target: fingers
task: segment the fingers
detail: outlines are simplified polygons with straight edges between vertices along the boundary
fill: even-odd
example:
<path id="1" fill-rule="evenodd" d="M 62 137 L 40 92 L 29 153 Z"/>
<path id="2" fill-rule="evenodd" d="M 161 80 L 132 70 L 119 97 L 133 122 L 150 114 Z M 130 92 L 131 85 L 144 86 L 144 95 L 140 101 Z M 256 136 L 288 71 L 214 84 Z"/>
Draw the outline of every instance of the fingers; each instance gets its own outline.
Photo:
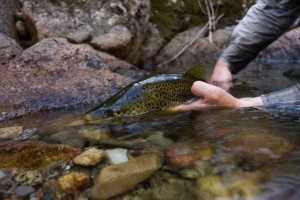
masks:
<path id="1" fill-rule="evenodd" d="M 207 106 L 204 102 L 203 104 L 203 100 L 199 100 L 188 104 L 182 104 L 176 107 L 178 109 L 182 111 L 198 110 L 202 108 L 208 107 Z"/>

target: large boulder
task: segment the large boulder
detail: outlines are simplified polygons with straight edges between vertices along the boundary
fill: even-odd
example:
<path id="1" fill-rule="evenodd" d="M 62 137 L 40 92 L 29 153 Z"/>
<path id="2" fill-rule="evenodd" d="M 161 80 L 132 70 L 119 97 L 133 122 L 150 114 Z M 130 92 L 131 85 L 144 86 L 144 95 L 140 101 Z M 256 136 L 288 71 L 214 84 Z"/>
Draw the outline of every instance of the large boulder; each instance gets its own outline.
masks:
<path id="1" fill-rule="evenodd" d="M 104 100 L 114 93 L 134 80 L 145 75 L 145 73 L 137 69 L 131 65 L 112 56 L 95 50 L 87 45 L 83 45 L 70 44 L 66 39 L 56 38 L 48 38 L 25 50 L 18 56 L 0 67 L 0 121 L 11 118 L 18 115 L 23 115 L 29 112 L 41 110 L 67 107 L 82 104 L 94 104 Z"/>
<path id="2" fill-rule="evenodd" d="M 2 33 L 0 33 L 0 64 L 3 65 L 8 62 L 12 59 L 20 55 L 22 51 L 22 49 L 13 38 L 9 37 Z"/>
<path id="3" fill-rule="evenodd" d="M 12 38 L 17 39 L 18 39 L 18 36 L 17 31 L 15 27 L 15 21 L 16 23 L 15 16 L 18 10 L 17 0 L 2 0 L 0 4 L 0 25 L 0 33 L 2 33 Z"/>
<path id="4" fill-rule="evenodd" d="M 30 25 L 31 34 L 34 40 L 40 40 L 49 37 L 65 37 L 76 43 L 87 43 L 98 49 L 111 53 L 116 56 L 135 64 L 140 58 L 142 53 L 141 49 L 144 42 L 155 33 L 155 27 L 149 22 L 150 12 L 150 0 L 135 0 L 133 1 L 119 0 L 99 1 L 95 0 L 86 1 L 78 0 L 73 1 L 59 0 L 20 0 L 26 23 Z M 155 50 L 152 54 L 157 52 L 160 46 L 151 45 Z"/>

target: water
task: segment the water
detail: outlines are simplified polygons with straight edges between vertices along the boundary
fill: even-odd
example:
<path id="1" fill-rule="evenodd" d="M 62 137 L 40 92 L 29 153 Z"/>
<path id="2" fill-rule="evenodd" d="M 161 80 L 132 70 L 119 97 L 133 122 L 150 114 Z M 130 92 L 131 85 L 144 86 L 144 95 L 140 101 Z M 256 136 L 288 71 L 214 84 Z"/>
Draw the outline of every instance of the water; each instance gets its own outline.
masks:
<path id="1" fill-rule="evenodd" d="M 36 140 L 42 140 L 48 142 L 51 135 L 65 131 L 69 131 L 76 135 L 81 130 L 90 129 L 103 129 L 108 130 L 111 140 L 103 142 L 88 143 L 88 146 L 95 145 L 100 148 L 127 148 L 132 155 L 137 155 L 152 151 L 159 151 L 163 156 L 163 167 L 147 181 L 128 192 L 114 199 L 228 199 L 299 199 L 300 173 L 300 105 L 291 107 L 282 107 L 270 109 L 257 109 L 253 108 L 239 109 L 209 108 L 199 111 L 168 114 L 151 114 L 146 117 L 126 119 L 122 123 L 109 121 L 96 125 L 82 125 L 82 114 L 87 108 L 71 111 L 44 112 L 1 123 L 0 127 L 8 127 L 20 125 L 27 129 L 37 128 L 38 131 L 34 134 Z M 290 67 L 280 65 L 253 64 L 238 75 L 230 92 L 239 97 L 255 96 L 264 93 L 279 90 L 294 84 L 299 80 L 286 78 L 281 74 Z M 45 183 L 40 183 L 35 189 L 41 188 Z M 48 195 L 49 191 L 44 188 L 44 193 Z"/>

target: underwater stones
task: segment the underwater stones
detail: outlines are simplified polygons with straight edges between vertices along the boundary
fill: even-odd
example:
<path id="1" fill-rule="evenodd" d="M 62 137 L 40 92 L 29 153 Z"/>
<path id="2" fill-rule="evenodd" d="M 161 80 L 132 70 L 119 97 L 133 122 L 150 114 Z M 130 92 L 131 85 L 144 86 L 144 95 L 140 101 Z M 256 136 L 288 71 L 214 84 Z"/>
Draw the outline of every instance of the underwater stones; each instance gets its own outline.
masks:
<path id="1" fill-rule="evenodd" d="M 47 166 L 54 163 L 68 161 L 74 157 L 80 150 L 71 147 L 67 145 L 55 144 L 48 144 L 44 142 L 36 141 L 32 141 L 28 140 L 30 141 L 20 142 L 13 141 L 2 143 L 0 143 L 0 169 L 6 169 L 13 168 L 19 171 L 31 170 Z"/>
<path id="2" fill-rule="evenodd" d="M 23 127 L 21 126 L 12 126 L 14 127 L 10 127 L 0 128 L 0 139 L 15 139 L 23 133 Z"/>
<path id="3" fill-rule="evenodd" d="M 123 193 L 128 191 L 133 188 L 139 183 L 149 178 L 152 174 L 158 170 L 161 166 L 160 158 L 157 155 L 145 155 L 137 157 L 129 161 L 120 164 L 116 164 L 103 168 L 100 172 L 94 185 L 92 189 L 91 196 L 94 199 L 107 199 Z"/>
<path id="4" fill-rule="evenodd" d="M 222 199 L 226 200 L 235 199 L 246 199 L 248 200 L 255 199 L 261 195 L 262 189 L 259 185 L 263 183 L 268 179 L 268 175 L 261 172 L 255 172 L 238 173 L 234 173 L 221 176 L 214 175 L 210 176 L 205 176 L 198 179 L 197 200 L 218 199 Z"/>
<path id="5" fill-rule="evenodd" d="M 29 186 L 18 186 L 15 190 L 16 194 L 21 197 L 25 197 L 29 195 L 34 192 L 35 192 L 35 189 L 33 187 Z"/>
<path id="6" fill-rule="evenodd" d="M 77 165 L 84 166 L 93 166 L 98 165 L 105 157 L 106 159 L 106 155 L 105 151 L 94 148 L 91 148 L 85 151 L 81 154 L 77 156 L 73 159 L 73 163 Z"/>
<path id="7" fill-rule="evenodd" d="M 253 160 L 255 164 L 265 163 L 271 159 L 277 159 L 286 153 L 290 152 L 294 147 L 288 140 L 282 137 L 269 133 L 267 130 L 256 128 L 253 129 L 245 130 L 239 133 L 236 133 L 234 137 L 223 144 L 235 154 L 241 157 L 249 157 Z"/>
<path id="8" fill-rule="evenodd" d="M 88 142 L 88 140 L 86 138 L 82 137 L 71 131 L 64 131 L 57 133 L 50 136 L 50 140 L 51 139 L 60 143 L 64 144 L 68 144 L 75 147 L 82 148 L 87 146 Z"/>
<path id="9" fill-rule="evenodd" d="M 105 128 L 96 128 L 88 127 L 84 127 L 80 130 L 79 131 L 79 135 L 85 138 L 89 141 L 90 145 L 96 144 L 103 140 L 109 139 L 110 138 L 109 134 L 109 130 Z"/>
<path id="10" fill-rule="evenodd" d="M 190 145 L 192 144 L 185 144 L 187 145 L 180 144 L 169 149 L 166 154 L 167 154 L 168 160 L 170 164 L 179 167 L 189 167 L 194 166 L 197 162 L 197 161 L 209 159 L 213 154 L 214 152 L 211 146 L 206 144 L 197 144 L 193 146 Z"/>
<path id="11" fill-rule="evenodd" d="M 17 183 L 23 185 L 27 185 L 34 186 L 42 183 L 43 182 L 43 178 L 41 173 L 37 170 L 35 170 L 31 171 L 23 172 L 17 175 L 14 179 L 16 182 Z"/>
<path id="12" fill-rule="evenodd" d="M 128 161 L 128 157 L 127 154 L 128 150 L 127 149 L 117 148 L 115 149 L 109 149 L 105 151 L 109 160 L 112 164 L 118 164 L 123 163 Z"/>
<path id="13" fill-rule="evenodd" d="M 61 189 L 66 193 L 69 194 L 73 194 L 78 191 L 87 188 L 89 185 L 89 177 L 87 174 L 79 172 L 73 172 L 66 174 L 58 178 L 58 184 Z"/>

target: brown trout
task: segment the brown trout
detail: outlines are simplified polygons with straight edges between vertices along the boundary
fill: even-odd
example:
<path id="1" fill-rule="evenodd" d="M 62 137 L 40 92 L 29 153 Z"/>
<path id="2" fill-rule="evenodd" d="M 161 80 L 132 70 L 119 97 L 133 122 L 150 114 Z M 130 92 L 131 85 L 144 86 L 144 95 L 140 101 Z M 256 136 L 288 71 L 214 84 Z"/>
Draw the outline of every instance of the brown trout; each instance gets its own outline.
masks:
<path id="1" fill-rule="evenodd" d="M 163 74 L 150 77 L 133 83 L 127 86 L 110 98 L 96 107 L 87 112 L 83 118 L 87 121 L 93 121 L 105 118 L 128 116 L 138 115 L 154 111 L 161 110 L 173 107 L 192 99 L 194 96 L 191 92 L 191 86 L 196 80 L 200 80 L 204 81 L 204 69 L 203 65 L 199 64 L 193 67 L 184 73 L 172 74 Z"/>

